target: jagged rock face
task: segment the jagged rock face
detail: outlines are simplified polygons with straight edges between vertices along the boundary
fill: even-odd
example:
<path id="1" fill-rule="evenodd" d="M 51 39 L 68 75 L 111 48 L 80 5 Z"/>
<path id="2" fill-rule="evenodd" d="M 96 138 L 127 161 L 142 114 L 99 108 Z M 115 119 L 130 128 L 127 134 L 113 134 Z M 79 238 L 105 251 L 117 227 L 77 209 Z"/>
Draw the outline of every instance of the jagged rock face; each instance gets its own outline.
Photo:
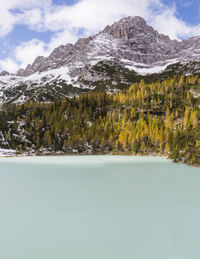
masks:
<path id="1" fill-rule="evenodd" d="M 20 69 L 17 73 L 18 76 L 28 76 L 36 72 L 41 72 L 46 70 L 58 68 L 66 65 L 70 68 L 70 72 L 74 75 L 80 73 L 80 68 L 83 68 L 88 65 L 94 64 L 95 60 L 119 59 L 117 60 L 126 59 L 140 63 L 151 64 L 158 61 L 161 61 L 176 57 L 178 41 L 172 41 L 166 36 L 160 34 L 151 27 L 147 25 L 144 19 L 140 17 L 129 17 L 119 20 L 121 21 L 115 23 L 111 26 L 107 26 L 103 31 L 93 37 L 78 40 L 75 45 L 69 44 L 65 46 L 61 46 L 54 50 L 48 58 L 40 57 L 36 58 L 33 64 L 27 66 L 25 70 Z"/>
<path id="2" fill-rule="evenodd" d="M 18 76 L 30 76 L 30 75 L 35 73 L 36 72 L 41 72 L 51 69 L 57 68 L 65 64 L 66 58 L 70 56 L 71 47 L 72 49 L 73 45 L 71 44 L 64 45 L 62 45 L 54 50 L 50 55 L 50 56 L 46 58 L 41 56 L 37 57 L 32 65 L 28 65 L 26 69 L 20 69 L 17 73 Z"/>
<path id="3" fill-rule="evenodd" d="M 39 71 L 41 66 L 41 64 L 45 63 L 46 58 L 42 56 L 38 56 L 35 60 L 33 64 L 31 65 L 29 64 L 25 70 L 21 69 L 18 71 L 18 75 L 21 76 L 28 76 L 34 73 L 36 72 L 34 71 Z"/>
<path id="4" fill-rule="evenodd" d="M 180 42 L 171 39 L 167 36 L 160 34 L 146 23 L 144 19 L 136 16 L 124 18 L 110 26 L 106 26 L 104 30 L 95 36 L 78 40 L 75 45 L 69 44 L 60 46 L 53 51 L 49 57 L 37 57 L 32 65 L 28 65 L 24 70 L 20 69 L 17 73 L 18 76 L 28 76 L 37 72 L 41 72 L 59 68 L 65 66 L 68 68 L 70 76 L 74 77 L 83 74 L 91 66 L 103 60 L 112 60 L 122 67 L 125 66 L 131 62 L 153 66 L 157 63 L 164 65 L 170 60 L 177 59 L 177 62 L 199 55 L 200 58 L 200 40 L 198 37 Z"/>
<path id="5" fill-rule="evenodd" d="M 107 26 L 104 30 L 103 32 L 106 32 L 110 34 L 115 37 L 122 38 L 122 39 L 127 40 L 132 39 L 139 36 L 140 38 L 148 36 L 144 34 L 152 35 L 154 39 L 155 38 L 158 38 L 170 41 L 170 38 L 161 34 L 160 34 L 151 27 L 147 25 L 146 21 L 143 18 L 139 17 L 135 16 L 137 17 L 129 17 L 121 19 L 120 21 L 115 23 L 111 26 Z"/>
<path id="6" fill-rule="evenodd" d="M 179 44 L 177 41 L 173 41 L 167 36 L 160 34 L 155 30 L 151 27 L 147 25 L 146 21 L 140 17 L 130 17 L 119 20 L 121 21 L 114 23 L 111 27 L 107 26 L 103 32 L 108 33 L 114 37 L 123 39 L 125 42 L 126 48 L 124 52 L 129 52 L 123 57 L 133 61 L 141 63 L 150 64 L 158 61 L 162 61 L 171 58 L 175 58 L 177 51 L 179 48 Z"/>
<path id="7" fill-rule="evenodd" d="M 180 43 L 181 47 L 180 55 L 181 53 L 183 57 L 188 58 L 198 58 L 199 60 L 200 54 L 200 38 L 198 37 L 195 37 L 191 38 L 187 40 L 185 40 Z M 187 62 L 187 59 L 186 60 Z"/>
<path id="8" fill-rule="evenodd" d="M 176 73 L 186 74 L 196 72 L 200 73 L 200 37 L 196 37 L 180 42 L 171 39 L 167 36 L 160 34 L 146 23 L 144 19 L 140 17 L 126 17 L 110 26 L 106 26 L 105 29 L 96 35 L 83 39 L 79 39 L 74 45 L 70 44 L 59 46 L 47 57 L 40 56 L 36 58 L 32 65 L 28 65 L 25 69 L 20 69 L 16 75 L 12 75 L 5 71 L 0 74 L 0 91 L 3 98 L 1 98 L 0 105 L 5 102 L 10 103 L 22 103 L 28 100 L 49 101 L 71 96 L 96 88 L 111 91 L 128 87 L 134 82 L 142 78 L 146 75 L 153 74 L 153 78 L 161 79 Z"/>
<path id="9" fill-rule="evenodd" d="M 10 73 L 6 71 L 2 71 L 0 74 L 0 76 L 6 76 L 10 75 Z"/>

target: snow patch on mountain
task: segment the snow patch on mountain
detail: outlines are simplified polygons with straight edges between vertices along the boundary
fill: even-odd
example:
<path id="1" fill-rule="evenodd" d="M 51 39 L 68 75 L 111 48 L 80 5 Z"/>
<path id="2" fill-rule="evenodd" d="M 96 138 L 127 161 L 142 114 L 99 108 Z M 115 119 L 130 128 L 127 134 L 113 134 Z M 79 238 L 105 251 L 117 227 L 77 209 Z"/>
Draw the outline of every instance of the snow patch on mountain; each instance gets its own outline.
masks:
<path id="1" fill-rule="evenodd" d="M 57 69 L 54 69 L 39 73 L 39 72 L 36 73 L 28 77 L 23 78 L 22 81 L 23 82 L 25 83 L 29 81 L 36 82 L 36 81 L 40 84 L 49 83 L 53 80 L 57 79 L 60 80 L 64 80 L 67 84 L 71 84 L 72 82 L 72 78 L 73 77 L 69 76 L 69 68 L 67 67 L 61 67 Z"/>
<path id="2" fill-rule="evenodd" d="M 120 70 L 124 71 L 125 68 L 144 76 L 150 74 L 161 73 L 170 65 L 178 63 L 179 71 L 174 71 L 187 74 L 200 71 L 200 37 L 196 37 L 180 42 L 171 39 L 167 36 L 160 34 L 146 23 L 144 19 L 140 17 L 126 17 L 110 26 L 109 25 L 102 31 L 96 35 L 83 39 L 79 39 L 73 46 L 72 44 L 62 45 L 57 48 L 47 57 L 38 56 L 32 64 L 30 64 L 24 69 L 20 69 L 15 76 L 3 71 L 0 75 L 0 103 L 7 102 L 23 102 L 32 96 L 33 91 L 35 99 L 45 101 L 46 96 L 51 97 L 48 101 L 53 99 L 55 93 L 57 101 L 59 97 L 70 97 L 79 93 L 86 89 L 93 89 L 98 86 L 103 88 L 107 83 L 106 88 L 109 92 L 109 86 L 116 86 L 119 82 L 128 86 L 131 83 L 129 79 L 125 78 L 120 74 Z M 112 70 L 117 67 L 121 78 L 112 77 Z M 109 65 L 113 68 L 109 70 Z"/>
<path id="3" fill-rule="evenodd" d="M 125 65 L 125 68 L 129 68 L 127 69 L 132 70 L 141 75 L 146 75 L 151 74 L 160 73 L 166 70 L 166 68 L 170 65 L 175 64 L 179 61 L 177 59 L 169 60 L 166 64 L 162 64 L 156 63 L 152 66 L 146 65 L 147 64 L 138 63 L 124 59 L 121 59 L 121 63 L 122 61 Z"/>
<path id="4" fill-rule="evenodd" d="M 35 73 L 27 77 L 13 76 L 1 76 L 0 79 L 0 91 L 11 87 L 15 87 L 16 85 L 25 84 L 29 84 L 34 85 L 33 84 L 37 83 L 38 87 L 40 87 L 47 84 L 47 83 L 51 83 L 52 81 L 57 80 L 58 82 L 65 81 L 67 85 L 68 84 L 72 84 L 74 79 L 75 80 L 78 78 L 72 78 L 69 74 L 69 68 L 67 67 L 59 67 L 61 68 L 45 71 L 40 73 L 40 72 Z"/>

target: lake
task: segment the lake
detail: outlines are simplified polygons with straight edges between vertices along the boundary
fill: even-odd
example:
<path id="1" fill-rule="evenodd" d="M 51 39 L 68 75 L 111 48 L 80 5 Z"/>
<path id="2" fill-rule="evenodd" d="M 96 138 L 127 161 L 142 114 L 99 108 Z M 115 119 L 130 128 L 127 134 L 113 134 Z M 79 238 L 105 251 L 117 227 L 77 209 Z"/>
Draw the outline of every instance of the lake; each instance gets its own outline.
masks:
<path id="1" fill-rule="evenodd" d="M 146 157 L 100 156 L 67 156 L 65 157 L 33 157 L 11 158 L 0 158 L 0 258 L 5 259 L 200 259 L 200 169 L 174 163 L 164 158 Z"/>

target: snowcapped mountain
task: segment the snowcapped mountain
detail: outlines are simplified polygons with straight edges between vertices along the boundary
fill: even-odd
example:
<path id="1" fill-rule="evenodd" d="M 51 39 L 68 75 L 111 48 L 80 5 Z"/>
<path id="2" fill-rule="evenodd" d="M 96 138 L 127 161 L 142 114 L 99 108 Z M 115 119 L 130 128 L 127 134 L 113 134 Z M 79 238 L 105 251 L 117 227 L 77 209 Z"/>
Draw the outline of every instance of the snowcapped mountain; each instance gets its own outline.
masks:
<path id="1" fill-rule="evenodd" d="M 56 48 L 48 57 L 37 57 L 33 63 L 24 69 L 20 69 L 15 75 L 11 75 L 4 70 L 0 75 L 0 103 L 7 102 L 23 102 L 28 99 L 35 99 L 43 101 L 48 101 L 66 96 L 72 96 L 81 92 L 96 88 L 105 88 L 109 90 L 128 86 L 133 82 L 151 74 L 157 74 L 158 78 L 163 73 L 167 73 L 176 68 L 176 72 L 185 73 L 196 73 L 200 72 L 200 37 L 196 37 L 180 42 L 171 39 L 167 36 L 160 34 L 146 23 L 144 19 L 140 17 L 128 17 L 122 19 L 111 26 L 106 26 L 106 28 L 98 34 L 88 38 L 78 40 L 74 45 L 70 44 Z"/>

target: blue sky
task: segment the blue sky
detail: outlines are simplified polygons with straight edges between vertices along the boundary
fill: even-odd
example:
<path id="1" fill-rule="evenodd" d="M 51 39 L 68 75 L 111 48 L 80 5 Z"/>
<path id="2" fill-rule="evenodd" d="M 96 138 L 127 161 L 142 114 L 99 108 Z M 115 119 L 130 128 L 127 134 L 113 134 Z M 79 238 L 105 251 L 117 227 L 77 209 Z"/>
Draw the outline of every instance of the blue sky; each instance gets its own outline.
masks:
<path id="1" fill-rule="evenodd" d="M 103 29 L 107 24 L 111 24 L 123 17 L 139 15 L 145 18 L 147 22 L 160 32 L 170 36 L 171 38 L 179 40 L 197 35 L 200 35 L 200 7 L 199 0 L 180 0 L 178 1 L 170 0 L 84 0 L 7 0 L 0 4 L 0 70 L 4 69 L 14 73 L 20 67 L 25 67 L 28 63 L 32 63 L 36 56 L 41 55 L 47 56 L 56 47 L 62 44 L 73 43 L 80 37 L 86 37 Z"/>
<path id="2" fill-rule="evenodd" d="M 191 1 L 183 0 L 177 0 L 179 1 L 171 0 L 164 0 L 163 3 L 169 6 L 175 5 L 177 10 L 176 14 L 178 18 L 182 19 L 182 20 L 187 22 L 191 24 L 198 24 L 200 21 L 200 4 L 199 0 L 189 0 Z"/>

